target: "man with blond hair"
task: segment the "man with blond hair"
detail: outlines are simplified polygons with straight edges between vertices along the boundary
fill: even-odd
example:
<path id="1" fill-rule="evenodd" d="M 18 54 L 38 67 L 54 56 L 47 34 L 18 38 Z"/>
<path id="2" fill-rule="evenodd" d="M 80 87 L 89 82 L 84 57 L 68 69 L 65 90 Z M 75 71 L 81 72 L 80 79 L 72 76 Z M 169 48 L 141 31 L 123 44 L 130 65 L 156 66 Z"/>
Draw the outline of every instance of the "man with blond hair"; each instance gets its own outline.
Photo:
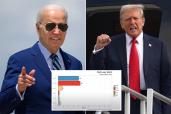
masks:
<path id="1" fill-rule="evenodd" d="M 163 42 L 157 38 L 148 35 L 143 32 L 143 28 L 145 23 L 144 11 L 143 13 L 144 6 L 140 4 L 132 4 L 128 5 L 122 5 L 120 12 L 120 23 L 122 28 L 126 33 L 118 35 L 111 37 L 106 34 L 102 34 L 98 36 L 96 41 L 95 48 L 92 55 L 90 68 L 99 70 L 103 69 L 110 70 L 122 70 L 122 84 L 127 86 L 136 91 L 145 95 L 147 88 L 151 88 L 160 93 L 166 96 L 171 98 L 171 85 L 170 64 L 169 59 L 167 53 L 166 48 Z M 171 114 L 171 107 L 155 99 L 154 98 L 153 107 L 153 114 Z M 131 114 L 140 114 L 140 102 L 135 96 L 131 96 Z M 122 103 L 122 111 L 118 112 L 113 112 L 113 114 L 124 114 L 124 103 Z"/>

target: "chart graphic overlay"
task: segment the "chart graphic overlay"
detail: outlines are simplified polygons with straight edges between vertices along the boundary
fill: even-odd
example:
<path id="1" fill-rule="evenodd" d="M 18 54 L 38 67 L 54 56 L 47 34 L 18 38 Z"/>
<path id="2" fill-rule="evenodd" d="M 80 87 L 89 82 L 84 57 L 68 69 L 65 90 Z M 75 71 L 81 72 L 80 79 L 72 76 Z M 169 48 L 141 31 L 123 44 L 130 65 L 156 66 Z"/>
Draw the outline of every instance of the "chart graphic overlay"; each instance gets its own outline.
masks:
<path id="1" fill-rule="evenodd" d="M 121 110 L 121 71 L 119 70 L 74 70 L 70 71 L 62 70 L 53 70 L 52 73 L 52 91 L 51 89 L 52 95 L 52 111 L 56 111 L 79 110 L 77 111 L 86 110 L 105 110 L 109 111 L 109 110 L 113 111 L 114 110 L 118 111 Z"/>

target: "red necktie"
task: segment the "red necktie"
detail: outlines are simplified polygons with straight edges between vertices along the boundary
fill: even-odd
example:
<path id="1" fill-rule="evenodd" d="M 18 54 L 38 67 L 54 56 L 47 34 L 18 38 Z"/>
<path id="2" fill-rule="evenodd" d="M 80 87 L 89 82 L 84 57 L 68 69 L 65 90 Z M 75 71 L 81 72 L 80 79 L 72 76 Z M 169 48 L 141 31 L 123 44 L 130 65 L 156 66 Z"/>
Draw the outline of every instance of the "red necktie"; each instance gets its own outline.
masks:
<path id="1" fill-rule="evenodd" d="M 136 45 L 136 38 L 133 38 L 132 40 L 132 44 L 130 54 L 129 69 L 129 80 L 130 88 L 140 93 L 140 79 L 139 64 L 139 59 L 137 50 Z M 137 98 L 132 96 L 134 100 L 135 99 Z"/>

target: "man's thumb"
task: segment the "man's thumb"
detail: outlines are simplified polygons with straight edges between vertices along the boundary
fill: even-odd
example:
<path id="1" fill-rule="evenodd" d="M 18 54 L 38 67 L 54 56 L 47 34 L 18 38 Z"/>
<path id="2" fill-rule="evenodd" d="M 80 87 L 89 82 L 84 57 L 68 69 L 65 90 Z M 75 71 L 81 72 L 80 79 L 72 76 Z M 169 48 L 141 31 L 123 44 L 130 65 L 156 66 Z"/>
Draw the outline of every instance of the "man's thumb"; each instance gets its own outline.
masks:
<path id="1" fill-rule="evenodd" d="M 34 69 L 30 71 L 29 75 L 33 77 L 34 77 L 36 70 L 34 70 Z"/>

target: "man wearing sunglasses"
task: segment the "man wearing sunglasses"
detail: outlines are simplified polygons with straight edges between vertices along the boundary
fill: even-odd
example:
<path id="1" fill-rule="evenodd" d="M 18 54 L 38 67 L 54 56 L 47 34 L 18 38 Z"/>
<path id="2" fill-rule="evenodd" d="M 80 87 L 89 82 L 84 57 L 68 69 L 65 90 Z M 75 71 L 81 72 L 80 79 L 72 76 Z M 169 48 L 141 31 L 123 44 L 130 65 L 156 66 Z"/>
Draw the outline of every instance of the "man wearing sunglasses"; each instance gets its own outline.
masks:
<path id="1" fill-rule="evenodd" d="M 60 111 L 56 112 L 51 110 L 51 70 L 81 70 L 82 66 L 81 62 L 71 55 L 65 52 L 60 48 L 64 42 L 68 26 L 67 23 L 67 14 L 66 10 L 62 7 L 57 5 L 47 5 L 40 10 L 38 14 L 37 19 L 36 26 L 39 37 L 39 41 L 30 48 L 19 52 L 11 56 L 9 60 L 1 91 L 0 113 L 3 114 L 8 114 L 15 110 L 15 114 L 73 114 L 80 113 L 78 112 L 64 112 Z"/>

